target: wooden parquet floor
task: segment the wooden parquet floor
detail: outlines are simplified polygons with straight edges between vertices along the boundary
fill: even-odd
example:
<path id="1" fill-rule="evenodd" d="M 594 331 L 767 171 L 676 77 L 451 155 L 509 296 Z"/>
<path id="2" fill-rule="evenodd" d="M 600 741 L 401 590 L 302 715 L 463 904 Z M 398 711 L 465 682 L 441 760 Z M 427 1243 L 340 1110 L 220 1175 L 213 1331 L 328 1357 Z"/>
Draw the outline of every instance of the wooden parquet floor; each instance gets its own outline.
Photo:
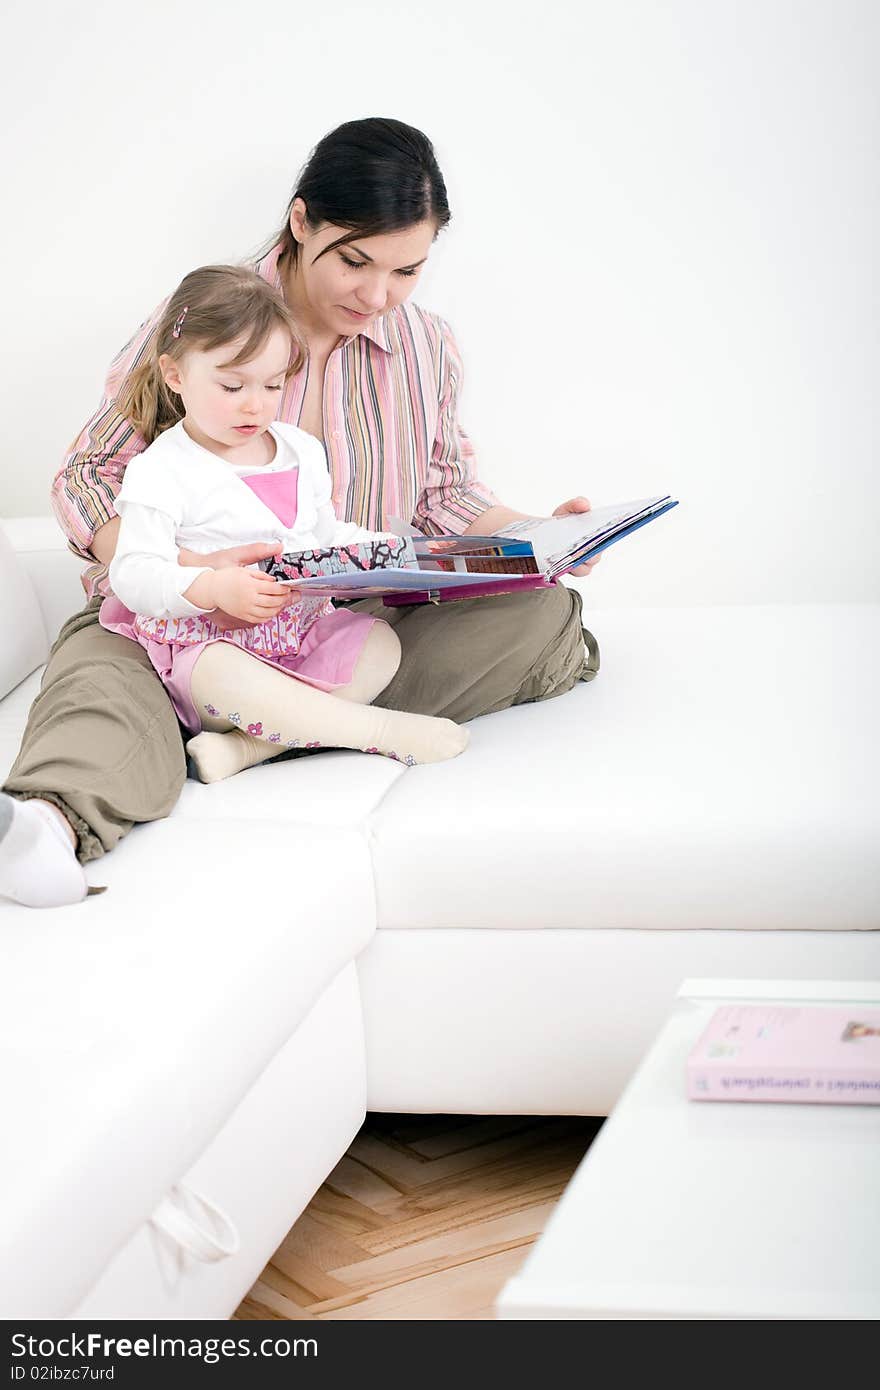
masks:
<path id="1" fill-rule="evenodd" d="M 492 1319 L 494 1297 L 522 1263 L 602 1122 L 583 1118 L 432 1116 L 370 1114 L 347 1152 L 308 1205 L 233 1316 L 237 1320 Z"/>

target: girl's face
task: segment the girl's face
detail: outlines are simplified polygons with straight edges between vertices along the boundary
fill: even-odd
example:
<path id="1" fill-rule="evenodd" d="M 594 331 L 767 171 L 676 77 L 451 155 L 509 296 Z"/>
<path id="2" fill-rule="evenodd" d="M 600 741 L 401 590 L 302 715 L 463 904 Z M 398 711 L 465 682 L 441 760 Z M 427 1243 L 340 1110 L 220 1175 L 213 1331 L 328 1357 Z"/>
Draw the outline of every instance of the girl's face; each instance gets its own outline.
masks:
<path id="1" fill-rule="evenodd" d="M 347 230 L 324 222 L 316 230 L 306 226 L 304 201 L 297 199 L 292 208 L 290 222 L 292 234 L 300 247 L 296 267 L 291 269 L 288 285 L 288 301 L 304 330 L 348 338 L 406 299 L 412 293 L 437 231 L 433 221 L 424 221 L 402 231 L 359 238 L 321 256 L 321 252 Z"/>
<path id="2" fill-rule="evenodd" d="M 276 417 L 286 370 L 291 357 L 291 338 L 280 324 L 271 334 L 255 357 L 233 367 L 228 365 L 245 344 L 247 335 L 207 352 L 193 346 L 178 361 L 163 353 L 158 361 L 167 385 L 181 396 L 186 412 L 186 428 L 191 437 L 206 447 L 221 446 L 223 456 L 265 431 Z"/>

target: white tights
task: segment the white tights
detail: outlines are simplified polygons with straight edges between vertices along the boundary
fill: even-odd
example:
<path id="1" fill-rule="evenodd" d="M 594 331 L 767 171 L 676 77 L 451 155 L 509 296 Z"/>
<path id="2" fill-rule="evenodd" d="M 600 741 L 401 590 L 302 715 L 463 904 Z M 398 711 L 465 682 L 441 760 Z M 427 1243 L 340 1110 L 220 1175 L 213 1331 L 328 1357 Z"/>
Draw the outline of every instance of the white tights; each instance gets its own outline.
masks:
<path id="1" fill-rule="evenodd" d="M 203 783 L 221 780 L 292 747 L 324 746 L 377 752 L 412 765 L 453 758 L 467 746 L 469 731 L 446 719 L 375 708 L 370 703 L 391 682 L 400 662 L 400 643 L 394 631 L 384 622 L 374 622 L 364 643 L 349 686 L 325 693 L 273 667 L 232 643 L 220 641 L 207 646 L 192 669 L 191 694 L 204 730 L 188 742 L 187 750 Z"/>

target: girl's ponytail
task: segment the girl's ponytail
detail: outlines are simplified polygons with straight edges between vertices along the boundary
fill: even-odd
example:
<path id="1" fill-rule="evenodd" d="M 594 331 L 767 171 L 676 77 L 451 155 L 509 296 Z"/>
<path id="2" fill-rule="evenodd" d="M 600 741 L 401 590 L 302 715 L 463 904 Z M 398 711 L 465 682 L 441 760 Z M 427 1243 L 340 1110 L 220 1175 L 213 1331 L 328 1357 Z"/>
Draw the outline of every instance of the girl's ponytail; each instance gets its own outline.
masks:
<path id="1" fill-rule="evenodd" d="M 149 446 L 161 432 L 183 419 L 184 413 L 182 399 L 167 387 L 159 366 L 156 344 L 159 334 L 152 334 L 145 347 L 145 354 L 124 380 L 116 400 L 117 409 L 135 428 Z"/>
<path id="2" fill-rule="evenodd" d="M 138 360 L 123 381 L 116 399 L 117 410 L 137 429 L 149 446 L 157 436 L 183 418 L 185 411 L 181 397 L 166 385 L 158 360 L 165 354 L 179 361 L 192 346 L 207 351 L 245 338 L 230 366 L 247 362 L 259 353 L 272 331 L 282 326 L 291 338 L 291 356 L 287 370 L 287 377 L 299 370 L 306 356 L 290 312 L 278 292 L 250 268 L 220 265 L 202 267 L 187 275 L 169 299 Z"/>

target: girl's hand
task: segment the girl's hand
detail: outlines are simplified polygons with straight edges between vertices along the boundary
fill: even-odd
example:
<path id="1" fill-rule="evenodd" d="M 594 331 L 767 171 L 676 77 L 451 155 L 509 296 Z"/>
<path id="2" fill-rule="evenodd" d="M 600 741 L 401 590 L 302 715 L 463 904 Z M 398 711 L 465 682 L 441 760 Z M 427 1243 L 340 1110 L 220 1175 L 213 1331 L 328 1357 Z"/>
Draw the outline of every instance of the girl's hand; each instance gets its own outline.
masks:
<path id="1" fill-rule="evenodd" d="M 188 567 L 200 567 L 209 566 L 216 570 L 253 565 L 261 560 L 281 555 L 283 547 L 279 541 L 272 545 L 254 543 L 203 554 L 184 549 L 179 550 L 178 558 L 181 565 Z M 268 619 L 264 616 L 247 621 L 235 612 L 227 611 L 222 604 L 215 606 L 212 615 L 215 625 L 223 631 L 255 626 Z M 286 596 L 282 601 L 281 595 L 272 595 L 279 600 L 274 610 L 269 612 L 269 616 L 296 602 L 299 597 L 299 592 L 284 585 Z M 208 602 L 196 606 L 208 607 Z M 189 597 L 191 590 L 187 590 L 185 596 Z M 275 583 L 271 580 L 266 580 L 270 585 Z"/>
<path id="2" fill-rule="evenodd" d="M 280 584 L 260 572 L 234 565 L 201 574 L 185 592 L 185 597 L 198 607 L 209 610 L 219 609 L 227 617 L 238 621 L 235 626 L 253 625 L 269 621 L 295 600 L 288 586 Z"/>
<path id="3" fill-rule="evenodd" d="M 556 517 L 582 513 L 591 510 L 591 504 L 589 500 L 581 495 L 563 503 L 555 509 L 552 515 Z M 601 558 L 601 554 L 568 572 L 574 577 L 584 577 L 589 575 Z"/>
<path id="4" fill-rule="evenodd" d="M 223 631 L 254 627 L 259 624 L 252 622 L 246 622 L 226 612 L 220 608 L 216 608 L 211 615 L 214 626 Z M 289 588 L 287 590 L 289 596 L 283 606 L 292 606 L 300 597 L 299 591 Z"/>
<path id="5" fill-rule="evenodd" d="M 215 607 L 234 618 L 242 620 L 247 624 L 255 624 L 269 621 L 291 603 L 291 591 L 286 585 L 279 585 L 274 579 L 258 572 L 235 565 L 216 570 L 212 576 L 207 576 L 211 583 Z"/>

